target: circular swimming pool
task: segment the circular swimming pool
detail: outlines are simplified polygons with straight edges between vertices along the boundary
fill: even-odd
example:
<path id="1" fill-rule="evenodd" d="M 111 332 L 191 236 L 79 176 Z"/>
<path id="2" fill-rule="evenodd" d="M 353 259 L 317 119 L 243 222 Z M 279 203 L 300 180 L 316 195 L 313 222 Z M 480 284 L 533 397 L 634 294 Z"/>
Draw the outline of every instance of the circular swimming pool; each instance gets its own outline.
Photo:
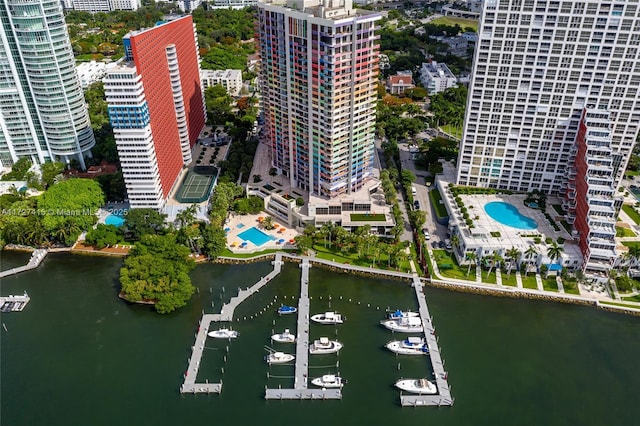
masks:
<path id="1" fill-rule="evenodd" d="M 516 207 L 506 202 L 489 202 L 484 207 L 485 212 L 494 220 L 504 225 L 519 229 L 531 230 L 539 227 L 536 221 L 526 216 L 522 215 Z"/>

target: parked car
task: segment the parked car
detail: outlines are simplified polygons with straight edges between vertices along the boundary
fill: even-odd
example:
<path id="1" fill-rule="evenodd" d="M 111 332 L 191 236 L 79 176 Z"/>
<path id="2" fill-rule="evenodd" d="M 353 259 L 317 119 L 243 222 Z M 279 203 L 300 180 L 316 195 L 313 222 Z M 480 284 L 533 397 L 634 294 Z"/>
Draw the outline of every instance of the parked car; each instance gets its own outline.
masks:
<path id="1" fill-rule="evenodd" d="M 424 230 L 423 228 L 423 233 L 426 240 L 429 240 L 430 239 L 430 235 L 428 230 L 425 228 Z"/>
<path id="2" fill-rule="evenodd" d="M 446 249 L 451 249 L 452 247 L 452 245 L 450 239 L 446 239 L 445 241 L 445 245 Z"/>
<path id="3" fill-rule="evenodd" d="M 440 248 L 444 248 L 445 246 L 444 242 L 443 241 L 439 241 L 438 243 L 438 247 Z"/>
<path id="4" fill-rule="evenodd" d="M 414 208 L 415 210 L 419 210 L 420 208 L 420 204 L 418 200 L 415 200 L 414 203 Z"/>

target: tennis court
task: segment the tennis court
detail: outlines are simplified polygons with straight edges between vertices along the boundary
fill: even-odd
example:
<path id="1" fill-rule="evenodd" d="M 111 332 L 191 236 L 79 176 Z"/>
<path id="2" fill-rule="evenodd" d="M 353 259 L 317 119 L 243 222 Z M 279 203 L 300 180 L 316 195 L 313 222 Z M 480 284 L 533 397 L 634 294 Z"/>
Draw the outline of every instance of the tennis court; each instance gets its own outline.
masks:
<path id="1" fill-rule="evenodd" d="M 183 180 L 176 196 L 176 200 L 182 203 L 199 203 L 207 200 L 210 194 L 214 184 L 214 180 L 216 173 L 216 167 L 210 167 L 200 166 L 188 171 Z"/>

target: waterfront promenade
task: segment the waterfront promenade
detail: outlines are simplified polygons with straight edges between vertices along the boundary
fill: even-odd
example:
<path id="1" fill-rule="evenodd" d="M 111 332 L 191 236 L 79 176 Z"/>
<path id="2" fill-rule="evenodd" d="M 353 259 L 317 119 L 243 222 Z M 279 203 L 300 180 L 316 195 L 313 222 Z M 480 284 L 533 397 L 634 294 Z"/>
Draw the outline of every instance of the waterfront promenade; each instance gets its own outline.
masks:
<path id="1" fill-rule="evenodd" d="M 14 268 L 4 271 L 0 272 L 0 278 L 3 278 L 33 269 L 37 268 L 47 255 L 48 251 L 44 249 L 37 249 L 32 252 L 31 257 L 29 261 L 26 265 L 19 267 Z"/>

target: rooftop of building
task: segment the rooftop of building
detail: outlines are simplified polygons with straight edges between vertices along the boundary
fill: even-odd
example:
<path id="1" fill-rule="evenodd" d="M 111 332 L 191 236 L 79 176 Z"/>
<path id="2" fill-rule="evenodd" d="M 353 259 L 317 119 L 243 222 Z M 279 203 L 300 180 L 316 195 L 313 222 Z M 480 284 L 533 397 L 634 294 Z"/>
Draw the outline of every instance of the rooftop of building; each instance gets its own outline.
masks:
<path id="1" fill-rule="evenodd" d="M 155 29 L 164 24 L 178 20 L 183 19 L 190 17 L 191 16 L 186 14 L 184 15 L 167 15 L 163 16 L 163 20 L 156 22 L 155 26 L 146 28 L 142 28 L 139 30 L 133 30 L 124 35 L 123 40 L 132 36 L 136 36 L 148 31 Z"/>
<path id="2" fill-rule="evenodd" d="M 222 78 L 236 78 L 242 75 L 242 70 L 236 69 L 217 70 L 201 69 L 200 71 L 201 75 L 205 77 Z"/>
<path id="3" fill-rule="evenodd" d="M 381 12 L 361 9 L 357 9 L 353 7 L 353 0 L 260 0 L 258 4 L 267 4 L 282 7 L 294 11 L 303 12 L 318 18 L 333 20 L 339 20 L 347 18 L 366 16 L 382 16 Z"/>

